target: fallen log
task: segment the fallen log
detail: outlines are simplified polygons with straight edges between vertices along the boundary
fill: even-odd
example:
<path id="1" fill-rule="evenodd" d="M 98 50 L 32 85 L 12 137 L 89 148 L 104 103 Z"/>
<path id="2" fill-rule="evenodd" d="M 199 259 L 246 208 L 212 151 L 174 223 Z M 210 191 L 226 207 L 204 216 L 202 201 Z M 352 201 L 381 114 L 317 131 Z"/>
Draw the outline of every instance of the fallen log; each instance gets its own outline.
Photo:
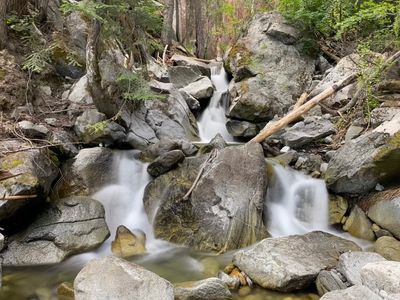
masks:
<path id="1" fill-rule="evenodd" d="M 257 136 L 253 138 L 250 142 L 260 143 L 270 136 L 294 121 L 295 121 L 304 114 L 309 111 L 321 101 L 329 97 L 342 89 L 353 82 L 356 78 L 358 74 L 352 74 L 339 82 L 328 88 L 310 100 L 289 113 L 278 121 L 271 125 L 267 124 L 261 132 Z"/>

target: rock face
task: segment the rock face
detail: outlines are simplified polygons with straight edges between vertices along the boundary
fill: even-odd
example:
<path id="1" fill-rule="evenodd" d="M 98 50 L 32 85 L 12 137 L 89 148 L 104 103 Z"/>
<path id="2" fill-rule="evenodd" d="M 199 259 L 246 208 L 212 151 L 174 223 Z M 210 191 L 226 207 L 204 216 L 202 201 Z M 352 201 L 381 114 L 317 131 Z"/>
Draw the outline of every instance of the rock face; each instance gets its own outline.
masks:
<path id="1" fill-rule="evenodd" d="M 139 254 L 142 254 L 146 252 L 145 244 L 146 242 L 146 236 L 142 231 L 136 234 L 132 233 L 129 229 L 121 225 L 117 229 L 115 240 L 112 242 L 111 249 L 114 255 L 119 257 L 124 258 Z"/>
<path id="2" fill-rule="evenodd" d="M 361 249 L 353 242 L 322 232 L 313 232 L 303 235 L 296 235 L 287 237 L 266 239 L 245 250 L 238 251 L 234 256 L 233 263 L 243 271 L 256 283 L 265 288 L 283 291 L 291 291 L 304 288 L 308 286 L 314 281 L 321 270 L 335 267 L 339 258 L 340 254 L 349 251 L 360 251 Z"/>
<path id="3" fill-rule="evenodd" d="M 167 281 L 155 274 L 137 265 L 121 259 L 112 257 L 104 257 L 106 258 L 97 259 L 90 262 L 82 269 L 74 280 L 75 300 L 85 300 L 96 299 L 101 300 L 114 299 L 129 300 L 133 299 L 148 300 L 160 299 L 161 300 L 174 300 L 174 295 L 173 286 Z"/>
<path id="4" fill-rule="evenodd" d="M 335 291 L 330 292 L 324 295 L 320 300 L 358 300 L 362 299 L 375 300 L 381 300 L 383 299 L 366 287 L 361 285 L 357 285 L 347 289 Z"/>
<path id="5" fill-rule="evenodd" d="M 104 208 L 98 201 L 82 197 L 73 197 L 59 200 L 49 205 L 24 232 L 11 237 L 7 248 L 3 251 L 4 265 L 13 266 L 31 265 L 52 264 L 61 262 L 70 255 L 79 253 L 91 250 L 101 245 L 109 236 L 108 228 L 104 218 Z"/>
<path id="6" fill-rule="evenodd" d="M 329 164 L 328 169 L 325 175 L 325 179 L 329 188 L 336 193 L 362 194 L 370 191 L 379 183 L 383 184 L 397 178 L 400 174 L 400 169 L 391 167 L 399 162 L 400 136 L 400 113 L 390 121 L 383 124 L 374 130 L 355 139 L 348 142 L 335 153 Z"/>
<path id="7" fill-rule="evenodd" d="M 206 300 L 210 299 L 217 300 L 228 300 L 233 298 L 228 288 L 222 280 L 217 278 L 209 278 L 196 282 L 188 282 L 177 284 L 174 290 L 175 292 L 175 300 Z"/>
<path id="8" fill-rule="evenodd" d="M 385 261 L 381 262 L 370 263 L 363 267 L 361 273 L 361 280 L 363 285 L 367 287 L 376 293 L 380 293 L 383 291 L 392 297 L 387 299 L 399 299 L 400 295 L 400 262 Z"/>
<path id="9" fill-rule="evenodd" d="M 378 239 L 375 244 L 374 249 L 375 251 L 384 257 L 389 260 L 395 261 L 399 261 L 400 263 L 400 241 L 399 241 L 392 237 L 384 236 Z"/>
<path id="10" fill-rule="evenodd" d="M 158 177 L 146 187 L 144 198 L 145 209 L 154 227 L 156 236 L 168 241 L 189 246 L 199 250 L 210 251 L 223 251 L 248 246 L 265 237 L 266 233 L 262 220 L 263 203 L 267 182 L 265 168 L 265 162 L 261 146 L 257 144 L 250 144 L 236 147 L 229 147 L 212 152 L 215 158 L 209 159 L 199 180 L 188 199 L 182 199 L 192 185 L 202 165 L 209 155 L 193 158 L 186 158 L 178 168 Z"/>
<path id="11" fill-rule="evenodd" d="M 389 199 L 377 202 L 376 204 L 369 208 L 368 213 L 368 217 L 381 227 L 387 230 L 400 240 L 400 196 L 393 199 Z"/>
<path id="12" fill-rule="evenodd" d="M 302 53 L 298 42 L 301 38 L 299 32 L 285 21 L 283 17 L 276 13 L 257 14 L 251 22 L 246 36 L 240 39 L 230 52 L 226 65 L 228 71 L 232 73 L 236 83 L 230 88 L 230 93 L 233 100 L 228 112 L 230 118 L 254 122 L 270 121 L 275 115 L 282 115 L 286 113 L 290 106 L 294 104 L 299 96 L 309 86 L 315 66 L 314 60 Z"/>

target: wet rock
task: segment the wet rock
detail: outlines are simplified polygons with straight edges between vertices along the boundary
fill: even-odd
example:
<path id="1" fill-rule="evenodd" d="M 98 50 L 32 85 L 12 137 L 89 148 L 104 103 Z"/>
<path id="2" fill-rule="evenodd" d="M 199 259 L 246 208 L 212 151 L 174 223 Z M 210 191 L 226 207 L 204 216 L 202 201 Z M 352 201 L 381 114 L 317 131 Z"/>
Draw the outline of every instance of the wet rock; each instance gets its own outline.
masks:
<path id="1" fill-rule="evenodd" d="M 205 63 L 190 57 L 182 56 L 183 55 L 174 54 L 171 58 L 170 60 L 176 65 L 181 66 L 186 66 L 197 71 L 197 70 L 201 72 L 204 76 L 206 76 L 210 77 L 211 75 L 211 70 L 209 65 Z"/>
<path id="2" fill-rule="evenodd" d="M 202 76 L 201 72 L 197 70 L 193 70 L 192 68 L 185 66 L 177 66 L 173 67 L 170 67 L 168 71 L 170 79 L 173 84 L 175 88 L 182 88 L 202 78 Z"/>
<path id="3" fill-rule="evenodd" d="M 55 192 L 55 197 L 61 198 L 73 195 L 88 196 L 98 191 L 103 186 L 116 180 L 117 175 L 113 170 L 113 163 L 114 155 L 112 149 L 101 147 L 97 147 L 95 148 L 88 148 L 80 150 L 77 156 L 69 160 L 64 163 L 61 170 L 63 175 L 54 188 Z"/>
<path id="4" fill-rule="evenodd" d="M 291 291 L 308 287 L 314 281 L 321 270 L 327 269 L 335 267 L 341 254 L 348 251 L 360 251 L 361 249 L 354 243 L 327 233 L 319 232 L 313 232 L 303 235 L 296 235 L 287 237 L 266 239 L 256 244 L 245 250 L 240 250 L 234 255 L 233 262 L 236 265 L 243 271 L 256 283 L 264 288 L 282 291 Z"/>
<path id="5" fill-rule="evenodd" d="M 129 300 L 133 299 L 148 300 L 160 299 L 161 300 L 174 300 L 174 295 L 173 286 L 167 281 L 155 274 L 137 265 L 121 259 L 113 257 L 104 257 L 106 258 L 96 259 L 91 261 L 82 269 L 74 280 L 75 300 L 104 299 L 112 299 Z"/>
<path id="6" fill-rule="evenodd" d="M 372 230 L 372 223 L 367 217 L 362 209 L 357 206 L 355 206 L 351 211 L 350 215 L 347 219 L 343 227 L 343 230 L 348 231 L 352 235 L 359 238 L 367 240 L 374 241 L 376 236 Z"/>
<path id="7" fill-rule="evenodd" d="M 245 121 L 236 120 L 230 119 L 229 118 L 226 124 L 226 127 L 230 135 L 231 135 L 235 137 L 245 137 L 250 138 L 255 136 L 258 134 L 259 130 L 258 126 L 256 124 Z"/>
<path id="8" fill-rule="evenodd" d="M 87 77 L 86 75 L 82 77 L 72 86 L 68 96 L 68 100 L 76 104 L 83 105 L 89 105 L 93 104 L 93 100 L 90 93 L 88 89 L 88 82 Z"/>
<path id="9" fill-rule="evenodd" d="M 339 262 L 336 269 L 344 276 L 351 285 L 355 285 L 362 284 L 361 277 L 361 269 L 369 263 L 376 262 L 385 261 L 386 259 L 380 255 L 376 253 L 368 252 L 348 252 L 341 255 L 339 259 Z"/>
<path id="10" fill-rule="evenodd" d="M 199 151 L 201 153 L 199 154 L 204 154 L 209 153 L 213 150 L 215 149 L 217 150 L 221 150 L 228 146 L 228 145 L 222 136 L 222 135 L 218 133 L 208 144 L 201 147 Z"/>
<path id="11" fill-rule="evenodd" d="M 265 237 L 266 232 L 262 222 L 262 211 L 267 181 L 265 169 L 265 162 L 261 146 L 256 143 L 235 147 L 228 147 L 215 152 L 215 157 L 205 165 L 202 175 L 188 199 L 183 199 L 184 195 L 188 192 L 198 174 L 201 167 L 209 156 L 202 156 L 194 158 L 186 158 L 178 168 L 158 177 L 145 188 L 144 202 L 146 211 L 153 224 L 156 236 L 168 241 L 189 246 L 202 251 L 224 251 L 247 246 Z M 243 227 L 243 223 L 251 225 Z"/>
<path id="12" fill-rule="evenodd" d="M 77 135 L 82 139 L 84 143 L 94 145 L 102 143 L 109 145 L 117 144 L 121 144 L 125 139 L 125 129 L 121 126 L 113 121 L 108 121 L 106 115 L 97 111 L 97 109 L 91 109 L 84 111 L 82 115 L 77 118 L 74 126 L 74 130 Z"/>
<path id="13" fill-rule="evenodd" d="M 18 122 L 18 127 L 22 132 L 23 134 L 29 138 L 35 138 L 42 139 L 46 137 L 49 132 L 49 131 L 46 126 L 39 124 L 35 124 L 29 121 L 23 120 L 25 121 Z"/>
<path id="14" fill-rule="evenodd" d="M 89 198 L 81 197 L 72 197 L 58 200 L 50 204 L 35 220 L 26 230 L 16 235 L 10 237 L 10 241 L 7 248 L 3 251 L 4 265 L 11 266 L 36 265 L 51 264 L 59 263 L 69 256 L 75 254 L 95 249 L 99 246 L 109 237 L 109 233 L 107 225 L 105 221 L 105 214 L 104 209 L 100 202 Z"/>
<path id="15" fill-rule="evenodd" d="M 187 282 L 181 283 L 176 285 L 174 290 L 175 294 L 175 300 L 206 300 L 210 299 L 217 300 L 225 300 L 232 299 L 232 295 L 227 287 L 223 281 L 217 278 L 210 278 L 195 282 Z"/>
<path id="16" fill-rule="evenodd" d="M 186 86 L 182 89 L 184 91 L 193 97 L 198 100 L 210 99 L 214 91 L 213 85 L 210 79 L 209 78 L 204 76 L 205 77 L 202 77 L 198 80 Z"/>
<path id="17" fill-rule="evenodd" d="M 318 275 L 316 281 L 316 285 L 319 295 L 321 296 L 331 291 L 338 290 L 342 290 L 347 288 L 349 284 L 346 284 L 346 279 L 340 273 L 335 270 L 327 271 L 326 270 L 322 270 Z"/>
<path id="18" fill-rule="evenodd" d="M 286 130 L 282 137 L 284 144 L 294 149 L 297 149 L 314 142 L 315 142 L 335 133 L 334 125 L 328 120 L 323 118 L 317 117 L 308 117 L 302 122 L 298 122 L 293 126 Z"/>
<path id="19" fill-rule="evenodd" d="M 340 196 L 335 196 L 331 195 L 329 198 L 329 223 L 332 225 L 336 224 L 340 224 L 348 209 L 348 203 L 346 199 Z"/>
<path id="20" fill-rule="evenodd" d="M 381 293 L 382 290 L 394 299 L 399 299 L 400 293 L 400 262 L 386 261 L 381 261 L 367 264 L 362 268 L 361 275 L 361 280 L 363 285 L 367 287 L 376 293 Z M 387 298 L 391 299 L 390 297 Z"/>
<path id="21" fill-rule="evenodd" d="M 376 294 L 366 287 L 361 285 L 357 285 L 343 290 L 333 291 L 328 293 L 323 296 L 320 300 L 357 300 L 361 299 L 376 300 L 382 300 L 382 298 Z"/>
<path id="22" fill-rule="evenodd" d="M 220 280 L 221 279 L 230 290 L 235 290 L 239 289 L 240 285 L 240 280 L 238 277 L 234 277 L 229 275 L 224 272 L 220 271 L 217 276 Z"/>
<path id="23" fill-rule="evenodd" d="M 368 209 L 368 217 L 381 227 L 387 230 L 391 233 L 397 238 L 400 238 L 400 197 L 395 197 L 397 198 L 388 199 L 378 202 Z"/>
<path id="24" fill-rule="evenodd" d="M 315 66 L 313 59 L 301 53 L 298 42 L 301 37 L 296 29 L 288 24 L 284 18 L 276 13 L 257 14 L 250 23 L 246 35 L 237 42 L 230 52 L 226 63 L 227 71 L 232 73 L 236 83 L 230 91 L 233 100 L 227 114 L 230 118 L 253 122 L 262 122 L 271 120 L 276 115 L 284 115 L 310 83 Z"/>
<path id="25" fill-rule="evenodd" d="M 384 236 L 379 238 L 376 242 L 374 246 L 374 250 L 385 258 L 392 261 L 399 261 L 400 263 L 400 241 L 399 241 L 392 237 L 386 236 Z"/>
<path id="26" fill-rule="evenodd" d="M 60 284 L 57 289 L 57 299 L 60 300 L 73 300 L 75 299 L 74 295 L 74 291 L 73 284 L 69 282 L 64 282 Z"/>
<path id="27" fill-rule="evenodd" d="M 117 229 L 115 240 L 112 242 L 111 249 L 114 255 L 123 258 L 131 257 L 131 256 L 145 253 L 146 251 L 145 245 L 146 241 L 146 236 L 144 232 L 139 232 L 136 234 L 132 233 L 129 229 L 121 225 Z"/>
<path id="28" fill-rule="evenodd" d="M 169 171 L 177 166 L 185 157 L 184 153 L 180 150 L 175 150 L 168 152 L 160 156 L 153 162 L 148 166 L 147 170 L 150 175 L 154 177 L 157 177 Z"/>
<path id="29" fill-rule="evenodd" d="M 201 107 L 200 102 L 186 91 L 183 89 L 180 90 L 180 91 L 187 104 L 190 109 L 195 111 L 200 110 Z"/>

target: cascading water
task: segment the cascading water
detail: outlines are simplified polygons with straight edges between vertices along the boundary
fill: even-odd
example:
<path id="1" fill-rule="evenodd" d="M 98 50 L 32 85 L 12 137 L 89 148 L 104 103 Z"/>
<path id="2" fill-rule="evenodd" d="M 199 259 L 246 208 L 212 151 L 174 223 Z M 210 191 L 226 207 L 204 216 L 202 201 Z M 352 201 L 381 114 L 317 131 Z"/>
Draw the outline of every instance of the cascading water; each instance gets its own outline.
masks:
<path id="1" fill-rule="evenodd" d="M 224 99 L 227 95 L 229 84 L 227 74 L 224 68 L 222 63 L 211 66 L 211 81 L 213 82 L 215 89 L 214 93 L 207 108 L 204 111 L 200 118 L 198 124 L 201 142 L 209 142 L 216 134 L 220 133 L 226 142 L 233 142 L 233 138 L 228 132 L 225 125 L 226 121 Z"/>

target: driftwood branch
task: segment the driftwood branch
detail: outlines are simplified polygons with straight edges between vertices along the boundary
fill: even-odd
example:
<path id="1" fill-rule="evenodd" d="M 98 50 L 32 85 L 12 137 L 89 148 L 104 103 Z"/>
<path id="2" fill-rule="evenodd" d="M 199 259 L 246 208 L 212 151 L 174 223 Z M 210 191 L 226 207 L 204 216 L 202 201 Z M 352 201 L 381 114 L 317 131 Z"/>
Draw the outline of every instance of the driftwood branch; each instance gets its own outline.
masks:
<path id="1" fill-rule="evenodd" d="M 2 197 L 1 196 L 0 200 L 4 201 L 7 200 L 15 201 L 22 200 L 32 199 L 37 198 L 37 195 L 22 195 L 10 196 L 6 196 L 6 195 Z"/>
<path id="2" fill-rule="evenodd" d="M 321 101 L 329 97 L 353 82 L 357 76 L 356 74 L 352 74 L 339 82 L 328 88 L 321 93 L 314 97 L 310 100 L 296 109 L 292 111 L 278 121 L 271 125 L 267 124 L 261 132 L 257 136 L 253 138 L 250 142 L 255 142 L 260 143 L 270 136 L 286 126 L 296 120 L 304 114 L 309 111 Z"/>

